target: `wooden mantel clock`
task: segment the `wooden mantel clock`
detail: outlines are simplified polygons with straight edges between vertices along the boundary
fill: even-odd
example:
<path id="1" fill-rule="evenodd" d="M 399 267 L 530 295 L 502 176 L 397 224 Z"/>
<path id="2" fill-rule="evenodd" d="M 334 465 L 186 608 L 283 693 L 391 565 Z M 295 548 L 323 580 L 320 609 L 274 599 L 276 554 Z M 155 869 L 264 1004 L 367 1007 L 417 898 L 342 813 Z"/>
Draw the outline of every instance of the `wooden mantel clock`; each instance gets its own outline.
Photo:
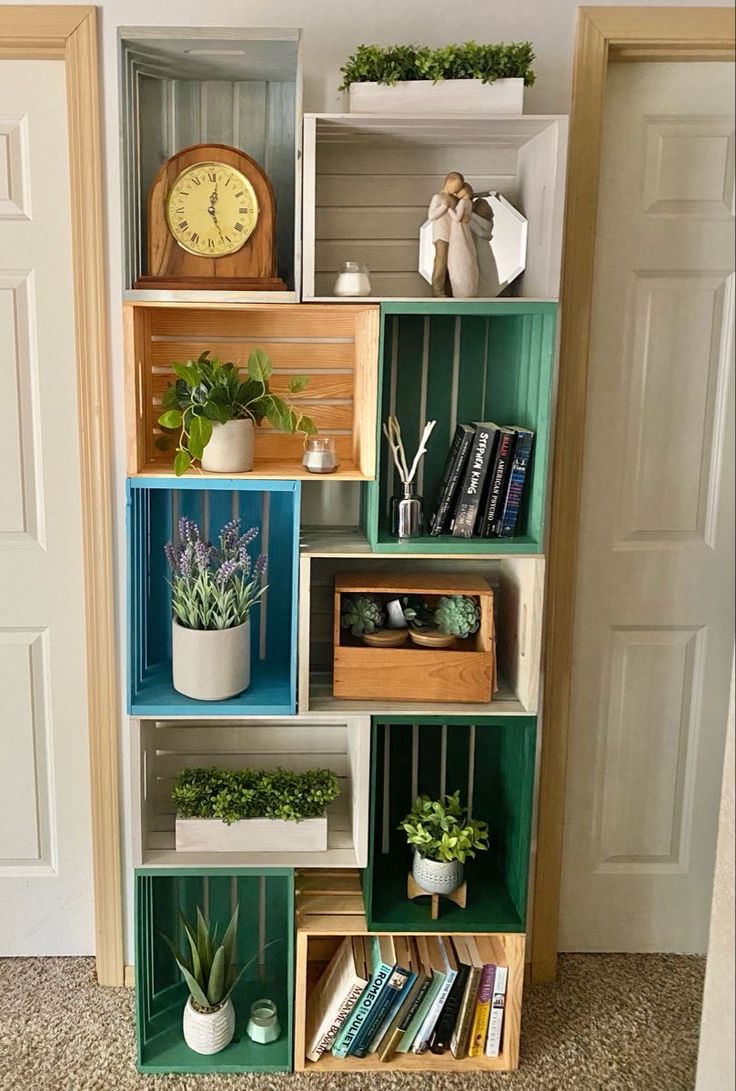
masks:
<path id="1" fill-rule="evenodd" d="M 199 144 L 187 148 L 170 157 L 159 170 L 151 188 L 148 201 L 148 272 L 136 281 L 135 288 L 262 291 L 284 291 L 287 285 L 276 275 L 276 209 L 273 189 L 267 175 L 255 160 L 240 150 L 222 144 Z"/>

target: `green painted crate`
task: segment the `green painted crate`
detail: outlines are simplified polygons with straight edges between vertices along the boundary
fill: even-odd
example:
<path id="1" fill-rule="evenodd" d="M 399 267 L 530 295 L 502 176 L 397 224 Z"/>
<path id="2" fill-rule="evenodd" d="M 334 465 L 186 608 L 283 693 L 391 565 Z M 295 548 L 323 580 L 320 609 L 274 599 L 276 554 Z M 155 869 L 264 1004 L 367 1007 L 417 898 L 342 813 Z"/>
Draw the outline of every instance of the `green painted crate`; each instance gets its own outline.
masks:
<path id="1" fill-rule="evenodd" d="M 536 717 L 526 717 L 393 716 L 373 718 L 371 822 L 369 864 L 363 885 L 368 930 L 381 931 L 493 932 L 525 932 L 526 924 L 535 761 Z M 434 798 L 457 789 L 473 817 L 489 822 L 491 848 L 466 862 L 467 906 L 464 910 L 441 897 L 439 920 L 431 921 L 429 899 L 407 900 L 407 878 L 413 860 L 403 832 L 396 828 L 411 808 L 416 794 L 426 794 Z"/>
<path id="2" fill-rule="evenodd" d="M 363 526 L 372 548 L 378 552 L 490 554 L 543 552 L 557 304 L 551 303 L 501 300 L 489 303 L 453 302 L 382 303 L 379 384 L 378 458 L 376 480 L 364 485 Z M 425 419 L 438 420 L 417 478 L 428 522 L 434 509 L 437 491 L 456 424 L 480 419 L 524 426 L 535 431 L 534 447 L 515 538 L 506 539 L 455 538 L 448 534 L 399 542 L 391 534 L 390 499 L 400 489 L 381 425 L 392 412 L 398 416 L 409 455 L 413 457 Z"/>
<path id="3" fill-rule="evenodd" d="M 143 868 L 135 871 L 137 1065 L 140 1072 L 288 1072 L 292 1070 L 294 878 L 292 869 L 274 868 L 261 870 L 237 868 L 225 874 L 219 869 L 184 869 L 163 871 Z M 178 911 L 192 920 L 198 904 L 211 922 L 219 921 L 223 930 L 237 901 L 240 907 L 237 946 L 238 968 L 257 955 L 232 994 L 236 1017 L 235 1038 L 225 1050 L 207 1057 L 190 1050 L 183 1039 L 182 1014 L 189 993 L 162 934 L 178 939 L 181 949 L 186 949 Z M 262 997 L 270 997 L 278 1006 L 282 1032 L 278 1041 L 267 1045 L 255 1044 L 244 1034 L 251 1003 Z"/>

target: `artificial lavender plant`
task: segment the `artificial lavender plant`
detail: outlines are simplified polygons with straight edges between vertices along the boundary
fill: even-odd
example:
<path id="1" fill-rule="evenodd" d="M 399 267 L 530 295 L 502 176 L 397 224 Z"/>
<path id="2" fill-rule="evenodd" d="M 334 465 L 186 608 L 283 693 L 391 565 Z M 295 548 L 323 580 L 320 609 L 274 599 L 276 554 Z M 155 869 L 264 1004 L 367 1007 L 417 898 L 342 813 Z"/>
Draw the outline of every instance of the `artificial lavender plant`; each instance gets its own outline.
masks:
<path id="1" fill-rule="evenodd" d="M 215 546 L 201 535 L 198 524 L 183 516 L 178 523 L 178 543 L 168 542 L 164 549 L 171 568 L 172 608 L 176 621 L 185 628 L 200 630 L 228 629 L 243 624 L 268 587 L 263 581 L 266 569 L 266 556 L 262 554 L 253 562 L 249 549 L 259 532 L 255 526 L 241 534 L 240 520 L 233 520 L 224 526 L 219 536 L 219 546 Z"/>

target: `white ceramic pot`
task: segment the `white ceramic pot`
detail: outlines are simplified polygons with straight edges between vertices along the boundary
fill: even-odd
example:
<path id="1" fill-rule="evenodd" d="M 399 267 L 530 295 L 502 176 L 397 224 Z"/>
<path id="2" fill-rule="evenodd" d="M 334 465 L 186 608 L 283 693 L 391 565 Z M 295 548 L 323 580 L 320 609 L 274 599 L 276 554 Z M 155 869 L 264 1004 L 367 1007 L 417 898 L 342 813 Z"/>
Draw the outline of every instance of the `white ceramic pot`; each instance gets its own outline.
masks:
<path id="1" fill-rule="evenodd" d="M 202 470 L 210 472 L 227 473 L 246 472 L 252 470 L 254 457 L 254 428 L 252 419 L 248 418 L 219 423 L 214 421 L 211 439 L 204 449 L 201 460 Z"/>
<path id="2" fill-rule="evenodd" d="M 200 1054 L 209 1055 L 217 1053 L 224 1049 L 232 1040 L 235 1028 L 235 1012 L 230 998 L 220 1007 L 211 1011 L 199 1011 L 193 1007 L 191 996 L 185 1007 L 183 1015 L 183 1032 L 186 1043 L 192 1050 Z"/>
<path id="3" fill-rule="evenodd" d="M 352 84 L 349 93 L 351 113 L 397 114 L 402 113 L 418 116 L 477 115 L 521 115 L 523 110 L 524 83 L 522 78 L 498 79 L 489 85 L 475 79 L 443 80 L 434 83 L 430 80 L 402 81 L 392 86 L 370 82 Z"/>
<path id="4" fill-rule="evenodd" d="M 415 851 L 413 860 L 412 873 L 417 884 L 424 890 L 430 893 L 447 894 L 454 892 L 462 885 L 464 871 L 463 864 L 457 861 L 447 862 L 432 861 L 421 856 L 419 852 Z"/>
<path id="5" fill-rule="evenodd" d="M 199 700 L 214 701 L 223 700 L 236 695 L 248 688 L 250 681 L 250 618 L 240 626 L 221 630 L 194 630 L 183 627 L 175 619 L 172 624 L 172 668 L 174 689 L 186 696 Z"/>

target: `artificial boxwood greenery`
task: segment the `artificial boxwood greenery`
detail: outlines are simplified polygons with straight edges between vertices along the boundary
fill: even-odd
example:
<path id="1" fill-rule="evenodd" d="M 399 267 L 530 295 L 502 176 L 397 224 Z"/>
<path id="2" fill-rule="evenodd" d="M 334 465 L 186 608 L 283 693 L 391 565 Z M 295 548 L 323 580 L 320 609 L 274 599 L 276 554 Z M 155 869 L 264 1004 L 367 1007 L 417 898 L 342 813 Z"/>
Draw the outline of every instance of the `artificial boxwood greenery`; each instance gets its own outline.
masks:
<path id="1" fill-rule="evenodd" d="M 236 770 L 194 767 L 181 770 L 172 789 L 172 799 L 176 805 L 179 818 L 217 818 L 229 825 L 241 819 L 261 818 L 278 819 L 297 822 L 322 816 L 327 806 L 337 798 L 340 790 L 336 775 L 331 770 L 315 769 L 299 773 L 280 768 L 269 771 L 248 768 Z"/>
<path id="2" fill-rule="evenodd" d="M 488 84 L 503 78 L 522 78 L 526 86 L 531 86 L 536 78 L 531 66 L 535 56 L 531 42 L 483 44 L 470 41 L 462 44 L 453 44 L 434 49 L 426 46 L 402 45 L 390 46 L 360 45 L 341 70 L 343 80 L 339 90 L 348 90 L 352 83 L 371 82 L 393 85 L 400 81 L 423 80 L 436 82 L 445 79 L 476 79 Z"/>

